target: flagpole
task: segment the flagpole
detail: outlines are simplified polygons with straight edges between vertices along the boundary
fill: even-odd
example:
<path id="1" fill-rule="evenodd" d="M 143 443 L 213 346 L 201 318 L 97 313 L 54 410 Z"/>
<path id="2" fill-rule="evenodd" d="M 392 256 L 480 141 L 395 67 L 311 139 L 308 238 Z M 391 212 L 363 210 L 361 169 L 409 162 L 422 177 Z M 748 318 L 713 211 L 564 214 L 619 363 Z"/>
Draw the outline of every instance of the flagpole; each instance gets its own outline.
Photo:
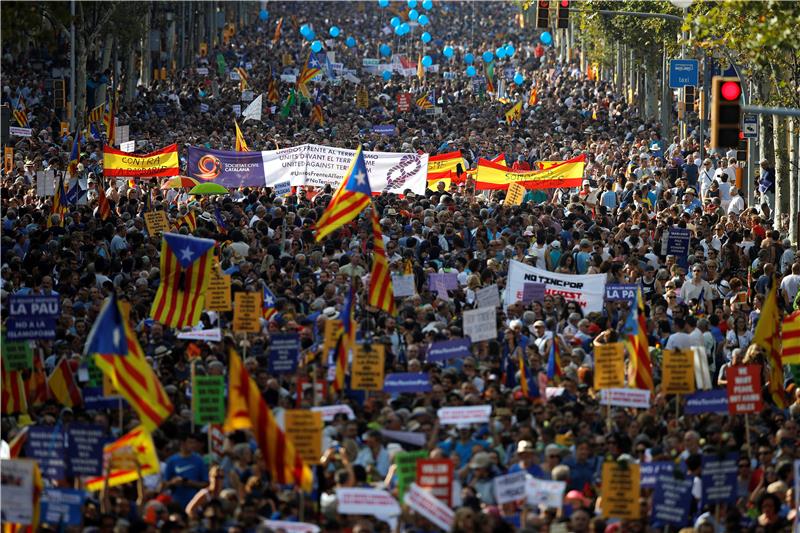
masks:
<path id="1" fill-rule="evenodd" d="M 190 367 L 191 393 L 192 393 L 191 400 L 191 431 L 193 435 L 195 431 L 195 419 L 194 415 L 195 411 L 195 391 L 196 363 L 196 358 L 192 358 L 190 363 Z"/>

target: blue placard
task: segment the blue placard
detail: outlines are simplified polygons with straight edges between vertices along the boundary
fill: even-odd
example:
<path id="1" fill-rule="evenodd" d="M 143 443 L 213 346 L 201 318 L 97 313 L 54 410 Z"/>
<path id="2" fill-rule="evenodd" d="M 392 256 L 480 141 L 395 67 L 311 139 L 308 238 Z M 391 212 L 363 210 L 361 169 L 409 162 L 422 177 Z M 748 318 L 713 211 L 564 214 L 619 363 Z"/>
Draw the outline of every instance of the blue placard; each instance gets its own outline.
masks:
<path id="1" fill-rule="evenodd" d="M 430 377 L 428 373 L 392 373 L 385 376 L 383 391 L 390 394 L 405 393 L 430 392 L 431 388 Z"/>
<path id="2" fill-rule="evenodd" d="M 640 487 L 650 489 L 655 487 L 656 485 L 657 476 L 661 474 L 667 474 L 671 476 L 676 466 L 672 461 L 654 461 L 654 462 L 640 463 Z"/>
<path id="3" fill-rule="evenodd" d="M 7 327 L 7 332 L 6 336 L 9 341 L 29 340 L 50 340 L 55 339 L 56 335 L 55 329 L 56 323 L 56 319 L 47 317 L 43 318 L 19 318 L 9 317 L 6 323 Z"/>
<path id="4" fill-rule="evenodd" d="M 84 408 L 88 410 L 118 409 L 120 406 L 125 407 L 127 404 L 123 398 L 118 395 L 108 396 L 104 396 L 102 387 L 82 387 L 82 396 Z"/>
<path id="5" fill-rule="evenodd" d="M 376 125 L 372 127 L 372 132 L 376 134 L 387 136 L 395 136 L 397 132 L 395 125 Z"/>
<path id="6" fill-rule="evenodd" d="M 691 492 L 693 483 L 691 479 L 685 478 L 678 479 L 671 473 L 660 473 L 657 477 L 653 499 L 653 519 L 658 523 L 680 526 L 687 524 L 691 518 L 689 513 L 691 502 Z"/>
<path id="7" fill-rule="evenodd" d="M 293 373 L 296 371 L 300 347 L 299 335 L 296 333 L 277 333 L 270 336 L 268 372 L 271 374 L 282 374 Z"/>
<path id="8" fill-rule="evenodd" d="M 694 415 L 707 413 L 728 414 L 728 403 L 727 392 L 724 388 L 705 391 L 698 391 L 686 397 L 684 410 L 686 414 L 690 414 Z"/>
<path id="9" fill-rule="evenodd" d="M 66 478 L 65 444 L 65 436 L 59 427 L 47 426 L 32 426 L 29 430 L 25 446 L 25 452 L 27 457 L 38 460 L 43 478 L 54 480 L 61 480 Z"/>
<path id="10" fill-rule="evenodd" d="M 606 301 L 623 301 L 634 302 L 636 299 L 637 290 L 639 286 L 636 284 L 606 284 L 606 293 L 605 297 Z"/>
<path id="11" fill-rule="evenodd" d="M 702 455 L 702 489 L 703 505 L 721 503 L 735 503 L 737 496 L 737 473 L 738 453 L 732 452 L 723 456 L 715 455 Z"/>
<path id="12" fill-rule="evenodd" d="M 60 313 L 59 296 L 27 295 L 16 294 L 10 296 L 9 305 L 9 317 L 7 321 L 7 339 L 12 341 L 21 340 L 41 340 L 54 339 L 56 320 Z"/>
<path id="13" fill-rule="evenodd" d="M 80 526 L 82 522 L 82 507 L 87 496 L 86 492 L 82 490 L 58 488 L 46 488 L 43 493 L 41 500 L 41 511 L 40 520 L 51 525 L 62 524 L 66 526 Z"/>
<path id="14" fill-rule="evenodd" d="M 426 361 L 431 362 L 445 361 L 451 359 L 458 359 L 467 357 L 471 355 L 471 343 L 469 339 L 452 339 L 454 340 L 436 342 L 431 345 L 427 352 Z"/>
<path id="15" fill-rule="evenodd" d="M 698 86 L 699 78 L 699 64 L 698 60 L 692 59 L 674 59 L 670 60 L 669 71 L 669 84 L 670 88 L 682 88 L 686 86 Z"/>
<path id="16" fill-rule="evenodd" d="M 667 255 L 675 255 L 678 265 L 684 268 L 688 268 L 688 257 L 691 238 L 691 230 L 675 227 L 669 229 L 667 241 Z"/>
<path id="17" fill-rule="evenodd" d="M 273 186 L 273 190 L 276 196 L 283 196 L 289 194 L 291 191 L 291 181 L 283 181 L 285 182 L 278 183 Z"/>
<path id="18" fill-rule="evenodd" d="M 71 424 L 68 430 L 68 452 L 71 475 L 102 476 L 103 460 L 103 448 L 108 440 L 102 426 L 90 424 Z"/>

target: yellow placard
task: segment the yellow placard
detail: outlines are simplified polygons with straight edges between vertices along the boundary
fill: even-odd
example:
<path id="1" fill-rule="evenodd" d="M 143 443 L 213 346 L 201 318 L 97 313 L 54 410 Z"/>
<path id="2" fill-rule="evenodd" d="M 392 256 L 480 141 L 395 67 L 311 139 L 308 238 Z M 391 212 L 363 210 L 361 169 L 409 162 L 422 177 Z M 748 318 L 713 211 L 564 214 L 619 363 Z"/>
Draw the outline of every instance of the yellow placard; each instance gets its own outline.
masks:
<path id="1" fill-rule="evenodd" d="M 362 109 L 369 109 L 369 94 L 367 89 L 365 86 L 361 86 L 357 91 L 356 100 L 356 104 L 357 108 Z"/>
<path id="2" fill-rule="evenodd" d="M 208 53 L 208 47 L 207 43 L 203 42 L 202 41 L 199 45 L 199 53 L 200 57 L 207 57 Z"/>
<path id="3" fill-rule="evenodd" d="M 69 122 L 63 121 L 61 122 L 60 123 L 60 136 L 70 135 L 69 134 L 70 131 Z"/>
<path id="4" fill-rule="evenodd" d="M 7 174 L 13 171 L 14 163 L 14 151 L 13 147 L 4 147 L 4 169 Z"/>
<path id="5" fill-rule="evenodd" d="M 625 386 L 624 353 L 623 343 L 618 342 L 606 344 L 596 344 L 594 347 L 595 367 L 594 378 L 594 389 L 599 390 L 613 388 L 621 388 Z"/>
<path id="6" fill-rule="evenodd" d="M 602 470 L 602 483 L 601 487 L 602 505 L 602 518 L 616 518 L 626 520 L 638 520 L 640 516 L 640 505 L 639 501 L 640 485 L 640 466 L 636 464 L 621 464 L 614 462 L 604 462 Z"/>
<path id="7" fill-rule="evenodd" d="M 285 66 L 290 66 L 294 64 L 293 56 L 289 53 L 285 53 L 283 54 L 282 55 L 282 65 Z"/>
<path id="8" fill-rule="evenodd" d="M 231 293 L 231 276 L 222 274 L 217 267 L 213 267 L 210 272 L 209 283 L 206 293 L 206 309 L 216 311 L 225 312 L 232 310 Z"/>
<path id="9" fill-rule="evenodd" d="M 288 438 L 292 441 L 296 449 L 306 464 L 313 465 L 319 464 L 322 451 L 322 433 L 324 425 L 321 412 L 302 409 L 287 409 L 284 415 L 286 434 Z"/>
<path id="10" fill-rule="evenodd" d="M 365 344 L 357 344 L 354 351 L 351 371 L 352 375 L 351 389 L 358 390 L 379 391 L 383 390 L 384 376 L 385 346 L 377 344 L 366 345 Z"/>
<path id="11" fill-rule="evenodd" d="M 664 350 L 662 362 L 662 392 L 669 394 L 691 394 L 695 392 L 694 353 L 690 350 Z"/>
<path id="12" fill-rule="evenodd" d="M 149 211 L 144 213 L 145 224 L 149 235 L 154 236 L 159 233 L 163 233 L 169 231 L 169 222 L 166 213 L 163 211 Z"/>
<path id="13" fill-rule="evenodd" d="M 511 183 L 508 188 L 504 203 L 504 205 L 509 206 L 521 205 L 524 196 L 526 192 L 526 188 L 517 183 Z"/>
<path id="14" fill-rule="evenodd" d="M 262 301 L 263 296 L 261 292 L 237 292 L 234 299 L 234 307 L 233 332 L 256 333 L 260 331 L 260 321 Z"/>
<path id="15" fill-rule="evenodd" d="M 324 326 L 323 349 L 323 360 L 327 360 L 327 355 L 335 348 L 338 336 L 343 328 L 343 322 L 339 319 L 327 319 Z"/>

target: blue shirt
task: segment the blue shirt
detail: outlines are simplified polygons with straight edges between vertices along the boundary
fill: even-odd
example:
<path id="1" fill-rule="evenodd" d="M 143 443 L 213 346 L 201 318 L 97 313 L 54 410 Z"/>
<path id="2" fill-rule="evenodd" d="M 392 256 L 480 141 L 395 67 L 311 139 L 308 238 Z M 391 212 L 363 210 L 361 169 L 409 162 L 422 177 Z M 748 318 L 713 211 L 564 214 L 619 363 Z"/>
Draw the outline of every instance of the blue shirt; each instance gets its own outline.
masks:
<path id="1" fill-rule="evenodd" d="M 529 474 L 535 478 L 542 479 L 550 479 L 549 475 L 544 472 L 536 463 L 531 465 L 524 470 Z M 519 463 L 516 463 L 508 469 L 509 474 L 517 472 L 522 471 L 522 468 Z"/>
<path id="2" fill-rule="evenodd" d="M 168 481 L 177 477 L 181 477 L 186 480 L 208 482 L 208 470 L 201 456 L 195 452 L 190 455 L 185 457 L 179 454 L 176 454 L 167 459 L 164 478 Z M 173 486 L 171 489 L 171 496 L 183 509 L 200 489 L 188 486 Z"/>
<path id="3" fill-rule="evenodd" d="M 459 465 L 464 465 L 468 464 L 473 454 L 473 448 L 476 446 L 481 446 L 484 450 L 488 449 L 489 443 L 483 440 L 470 439 L 467 443 L 463 443 L 460 439 L 456 441 L 451 439 L 439 443 L 438 446 L 448 455 L 454 452 L 458 455 L 460 460 Z"/>

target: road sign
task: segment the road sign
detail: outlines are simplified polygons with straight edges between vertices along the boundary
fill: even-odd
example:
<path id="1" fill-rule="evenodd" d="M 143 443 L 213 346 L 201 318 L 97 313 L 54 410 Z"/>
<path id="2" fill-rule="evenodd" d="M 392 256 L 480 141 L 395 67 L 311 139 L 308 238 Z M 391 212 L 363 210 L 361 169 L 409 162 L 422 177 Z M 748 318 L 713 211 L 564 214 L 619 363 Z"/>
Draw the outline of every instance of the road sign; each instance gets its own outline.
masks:
<path id="1" fill-rule="evenodd" d="M 690 85 L 695 86 L 699 85 L 699 61 L 692 59 L 675 59 L 670 60 L 669 77 L 669 86 L 672 88 L 681 88 Z"/>
<path id="2" fill-rule="evenodd" d="M 743 116 L 743 125 L 742 129 L 744 138 L 747 139 L 757 139 L 759 130 L 758 123 L 758 115 L 750 113 L 745 113 Z"/>

